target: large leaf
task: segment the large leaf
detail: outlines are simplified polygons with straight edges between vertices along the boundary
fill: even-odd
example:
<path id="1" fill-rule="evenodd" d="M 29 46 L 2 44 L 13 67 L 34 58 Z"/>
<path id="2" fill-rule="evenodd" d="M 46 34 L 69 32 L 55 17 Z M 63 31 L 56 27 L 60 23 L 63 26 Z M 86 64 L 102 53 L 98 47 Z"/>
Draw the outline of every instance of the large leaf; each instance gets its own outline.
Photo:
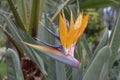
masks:
<path id="1" fill-rule="evenodd" d="M 82 80 L 83 76 L 83 73 L 81 69 L 77 69 L 73 68 L 72 71 L 73 80 Z"/>
<path id="2" fill-rule="evenodd" d="M 47 68 L 48 66 L 47 70 L 48 76 L 46 80 L 57 80 L 56 77 L 56 69 L 55 60 L 54 60 L 50 58 L 47 60 L 49 60 L 47 64 Z"/>
<path id="3" fill-rule="evenodd" d="M 117 79 L 118 80 L 120 80 L 120 71 Z"/>
<path id="4" fill-rule="evenodd" d="M 87 0 L 80 3 L 80 8 L 97 8 L 106 7 L 111 5 L 112 6 L 116 6 L 120 4 L 120 1 L 118 0 L 93 0 L 95 1 L 89 0 Z"/>
<path id="5" fill-rule="evenodd" d="M 12 0 L 7 0 L 9 4 L 13 14 L 17 24 L 23 31 L 26 31 L 25 27 L 21 19 L 20 18 L 20 17 L 16 9 L 15 10 L 15 6 Z"/>
<path id="6" fill-rule="evenodd" d="M 29 33 L 34 37 L 38 36 L 37 35 L 38 29 L 39 21 L 42 15 L 43 5 L 44 7 L 45 0 L 32 0 L 32 5 L 30 18 L 29 27 Z"/>
<path id="7" fill-rule="evenodd" d="M 95 55 L 102 47 L 103 47 L 107 44 L 108 40 L 108 29 L 106 28 L 102 38 L 100 41 L 100 42 L 94 52 Z"/>
<path id="8" fill-rule="evenodd" d="M 107 60 L 104 64 L 101 70 L 100 77 L 99 75 L 99 80 L 107 80 L 109 69 L 109 60 Z"/>
<path id="9" fill-rule="evenodd" d="M 69 66 L 65 66 L 66 70 L 65 69 L 66 75 L 66 80 L 73 80 L 72 72 L 72 68 Z"/>
<path id="10" fill-rule="evenodd" d="M 7 71 L 7 74 L 8 80 L 24 80 L 22 72 L 20 65 L 19 57 L 18 56 L 16 52 L 11 49 L 8 49 L 6 55 Z"/>
<path id="11" fill-rule="evenodd" d="M 120 30 L 119 32 L 120 28 L 120 13 L 119 14 L 115 27 L 114 25 L 114 28 L 110 37 L 110 42 L 109 43 L 112 50 L 112 54 L 110 64 L 110 68 L 112 68 L 112 66 L 115 60 L 116 56 L 117 55 L 120 44 Z M 120 8 L 119 11 L 120 12 Z"/>
<path id="12" fill-rule="evenodd" d="M 84 34 L 81 38 L 82 41 L 86 52 L 89 57 L 88 56 L 89 60 L 92 54 L 91 50 L 90 49 L 89 45 L 85 37 L 85 36 Z"/>
<path id="13" fill-rule="evenodd" d="M 27 27 L 28 25 L 28 15 L 30 14 L 27 14 L 27 10 L 29 9 L 25 8 L 29 6 L 25 5 L 27 4 L 31 5 L 30 4 L 28 0 L 27 3 L 26 2 L 25 0 L 17 0 L 18 8 L 18 9 L 20 16 L 21 20 L 22 18 L 23 24 L 24 24 L 26 29 L 29 27 Z"/>
<path id="14" fill-rule="evenodd" d="M 105 70 L 104 69 L 104 65 L 106 62 L 109 63 L 109 61 L 111 53 L 111 49 L 107 46 L 103 47 L 102 50 L 101 48 L 97 54 L 88 68 L 85 74 L 84 75 L 83 80 L 98 80 L 102 78 L 100 78 L 101 72 L 101 71 Z M 106 69 L 108 69 L 107 67 Z M 102 69 L 103 69 L 104 70 L 102 70 Z M 103 73 L 104 72 L 102 72 L 102 73 Z"/>
<path id="15" fill-rule="evenodd" d="M 57 79 L 55 80 L 66 80 L 66 76 L 65 65 L 62 63 L 56 62 L 56 73 L 57 77 L 56 75 Z"/>

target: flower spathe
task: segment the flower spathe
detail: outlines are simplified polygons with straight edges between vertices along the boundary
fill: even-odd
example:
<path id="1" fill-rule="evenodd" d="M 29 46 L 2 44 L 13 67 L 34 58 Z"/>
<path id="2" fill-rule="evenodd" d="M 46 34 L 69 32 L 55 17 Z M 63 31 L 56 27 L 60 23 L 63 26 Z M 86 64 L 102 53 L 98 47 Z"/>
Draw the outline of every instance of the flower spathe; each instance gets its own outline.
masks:
<path id="1" fill-rule="evenodd" d="M 69 27 L 66 25 L 64 15 L 63 17 L 60 13 L 59 18 L 59 36 L 55 34 L 49 29 L 46 26 L 45 28 L 46 30 L 58 40 L 59 40 L 61 45 L 56 46 L 54 45 L 49 44 L 45 42 L 41 41 L 39 41 L 47 46 L 42 46 L 30 44 L 25 42 L 23 43 L 25 44 L 38 49 L 45 51 L 50 52 L 50 54 L 47 53 L 45 54 L 51 57 L 56 60 L 69 65 L 74 67 L 78 67 L 80 66 L 80 62 L 76 59 L 74 57 L 74 51 L 76 43 L 79 37 L 81 36 L 85 29 L 88 22 L 89 15 L 86 15 L 84 18 L 83 15 L 84 14 L 80 13 L 76 21 L 74 23 L 72 12 L 71 13 L 70 21 L 70 25 Z"/>
<path id="2" fill-rule="evenodd" d="M 66 24 L 62 16 L 63 15 L 60 15 L 59 22 L 59 31 L 60 39 L 61 43 L 64 48 L 65 49 L 69 49 L 70 48 L 72 44 L 76 43 L 76 42 L 80 36 L 81 36 L 85 29 L 88 21 L 89 15 L 86 15 L 83 19 L 83 14 L 81 13 L 78 17 L 75 23 L 74 22 L 73 17 L 71 12 L 70 26 L 69 29 L 68 29 Z"/>

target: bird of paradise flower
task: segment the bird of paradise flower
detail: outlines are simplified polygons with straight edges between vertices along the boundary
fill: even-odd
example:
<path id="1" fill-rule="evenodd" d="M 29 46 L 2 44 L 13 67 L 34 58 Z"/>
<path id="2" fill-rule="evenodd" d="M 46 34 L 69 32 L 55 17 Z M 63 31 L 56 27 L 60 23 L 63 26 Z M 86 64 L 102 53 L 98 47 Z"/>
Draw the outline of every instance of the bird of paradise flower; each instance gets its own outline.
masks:
<path id="1" fill-rule="evenodd" d="M 61 45 L 59 46 L 55 46 L 42 41 L 40 42 L 46 45 L 48 46 L 44 46 L 36 45 L 24 42 L 24 44 L 25 44 L 34 48 L 41 49 L 39 50 L 50 52 L 46 54 L 56 60 L 69 65 L 73 67 L 75 67 L 79 68 L 80 66 L 80 61 L 77 60 L 74 56 L 74 52 L 76 44 L 76 43 L 78 39 L 83 33 L 87 25 L 88 21 L 89 15 L 87 15 L 84 17 L 83 18 L 83 13 L 80 13 L 75 23 L 74 22 L 73 16 L 71 11 L 70 23 L 70 25 L 68 28 L 65 22 L 64 15 L 60 14 L 59 17 L 59 36 L 51 31 L 51 30 L 46 27 L 45 28 L 46 30 L 58 40 L 60 41 Z"/>

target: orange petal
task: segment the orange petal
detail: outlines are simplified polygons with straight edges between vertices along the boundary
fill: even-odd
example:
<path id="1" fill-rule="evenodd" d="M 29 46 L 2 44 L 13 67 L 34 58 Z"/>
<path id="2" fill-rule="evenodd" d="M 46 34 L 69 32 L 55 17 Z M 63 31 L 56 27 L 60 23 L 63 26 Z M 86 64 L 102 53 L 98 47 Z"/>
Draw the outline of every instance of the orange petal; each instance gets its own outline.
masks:
<path id="1" fill-rule="evenodd" d="M 67 48 L 69 48 L 72 44 L 72 40 L 74 33 L 74 21 L 73 16 L 71 11 L 70 24 L 70 26 L 68 34 L 67 44 Z"/>
<path id="2" fill-rule="evenodd" d="M 71 11 L 70 22 L 69 34 L 72 34 L 74 31 L 74 21 L 72 12 Z"/>
<path id="3" fill-rule="evenodd" d="M 74 26 L 76 30 L 77 29 L 78 29 L 82 23 L 83 13 L 80 13 L 76 21 Z"/>
<path id="4" fill-rule="evenodd" d="M 62 15 L 60 15 L 59 20 L 59 30 L 60 40 L 63 47 L 66 48 L 66 43 L 67 39 L 66 41 L 68 32 L 67 27 L 63 18 Z"/>
<path id="5" fill-rule="evenodd" d="M 75 35 L 74 42 L 76 42 L 81 35 L 82 35 L 87 25 L 89 17 L 89 15 L 86 15 L 84 18 L 80 27 Z"/>

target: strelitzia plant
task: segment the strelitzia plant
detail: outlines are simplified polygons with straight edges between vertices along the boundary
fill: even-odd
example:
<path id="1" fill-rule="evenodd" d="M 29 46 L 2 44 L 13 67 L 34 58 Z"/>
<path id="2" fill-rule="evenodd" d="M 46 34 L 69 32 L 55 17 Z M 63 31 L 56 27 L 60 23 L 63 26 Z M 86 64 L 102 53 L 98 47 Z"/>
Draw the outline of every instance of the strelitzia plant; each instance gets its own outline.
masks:
<path id="1" fill-rule="evenodd" d="M 28 57 L 39 67 L 39 68 L 41 72 L 45 78 L 45 80 L 104 80 L 113 79 L 114 74 L 109 71 L 113 71 L 114 67 L 115 67 L 115 71 L 119 71 L 113 64 L 115 62 L 116 58 L 119 59 L 118 51 L 120 42 L 120 16 L 119 14 L 118 19 L 115 25 L 110 38 L 108 38 L 108 33 L 107 28 L 104 35 L 102 39 L 96 49 L 95 52 L 91 52 L 89 45 L 86 40 L 84 36 L 79 40 L 83 45 L 84 46 L 79 45 L 78 39 L 82 34 L 84 31 L 86 26 L 82 26 L 82 24 L 86 23 L 87 25 L 87 20 L 85 20 L 86 15 L 83 19 L 83 15 L 81 12 L 81 17 L 77 19 L 75 23 L 74 24 L 74 19 L 72 23 L 73 16 L 70 20 L 70 25 L 69 27 L 65 21 L 64 14 L 60 15 L 59 26 L 59 32 L 58 30 L 59 35 L 54 34 L 53 32 L 46 27 L 45 28 L 48 32 L 54 36 L 60 43 L 60 45 L 55 45 L 47 44 L 51 43 L 51 39 L 54 44 L 54 39 L 50 37 L 48 38 L 49 35 L 44 36 L 44 34 L 41 34 L 46 32 L 42 31 L 42 28 L 40 28 L 41 32 L 40 35 L 39 36 L 39 32 L 37 36 L 37 31 L 38 31 L 37 27 L 39 27 L 39 22 L 40 18 L 37 16 L 44 16 L 46 13 L 46 17 L 42 17 L 43 24 L 44 22 L 48 27 L 49 23 L 47 21 L 43 21 L 46 20 L 48 16 L 51 22 L 55 21 L 56 17 L 60 12 L 62 10 L 64 10 L 66 14 L 65 15 L 69 14 L 69 11 L 68 13 L 66 12 L 70 10 L 75 14 L 76 14 L 81 10 L 83 10 L 87 8 L 92 8 L 94 9 L 109 6 L 114 6 L 115 4 L 115 7 L 119 6 L 119 0 L 115 1 L 107 0 L 106 1 L 102 0 L 98 0 L 94 1 L 90 0 L 83 1 L 79 0 L 47 0 L 45 3 L 45 0 L 31 0 L 27 1 L 23 0 L 14 0 L 14 2 L 19 1 L 18 4 L 19 2 L 20 7 L 17 7 L 17 3 L 13 3 L 13 0 L 6 0 L 8 1 L 10 6 L 11 6 L 12 13 L 14 17 L 12 15 L 12 20 L 3 13 L 0 14 L 3 18 L 7 24 L 7 28 L 9 29 L 10 33 L 6 30 L 1 27 L 5 34 L 8 38 L 14 45 L 17 49 L 14 51 L 10 49 L 7 52 L 6 61 L 8 70 L 7 71 L 8 80 L 24 80 L 24 79 L 21 72 L 19 60 L 17 56 L 15 55 L 17 54 L 16 50 L 20 53 L 26 54 L 24 55 Z M 37 45 L 33 44 L 35 43 L 32 37 L 37 37 L 41 39 L 42 40 L 44 40 L 44 37 L 48 43 L 42 41 L 39 41 L 44 44 L 45 44 L 45 46 Z M 81 57 L 81 63 L 80 65 L 80 61 L 75 58 L 74 56 L 74 50 L 76 47 L 76 53 L 83 54 L 79 57 L 80 56 L 75 54 L 80 59 Z M 64 63 L 78 68 L 81 65 L 80 69 L 75 69 L 65 65 L 58 62 L 54 61 L 56 60 L 60 61 Z M 43 10 L 43 5 L 45 4 L 46 6 L 46 3 L 49 3 L 47 9 Z M 41 50 L 38 51 L 34 49 L 28 48 L 27 44 L 28 45 Z M 120 72 L 119 72 L 119 76 L 115 75 L 116 78 L 113 80 L 120 80 Z M 38 71 L 34 70 L 36 71 L 34 71 L 27 75 L 28 77 Z M 51 56 L 54 60 L 51 59 L 46 57 L 45 55 Z M 21 41 L 26 41 L 25 45 L 21 43 Z M 38 79 L 38 75 L 37 77 L 33 76 L 33 77 Z M 51 9 L 50 5 L 54 6 Z M 82 53 L 82 51 L 87 53 L 86 54 Z M 55 2 L 59 2 L 56 5 Z M 93 26 L 97 27 L 97 24 Z M 44 14 L 42 14 L 43 12 L 45 10 Z M 44 55 L 40 55 L 43 53 Z M 94 55 L 92 54 L 90 53 L 94 53 Z M 32 67 L 27 65 L 28 67 Z M 42 35 L 45 37 L 40 36 Z M 28 80 L 30 80 L 29 77 Z M 77 43 L 77 48 L 76 46 Z M 89 60 L 88 62 L 86 61 Z"/>
<path id="2" fill-rule="evenodd" d="M 74 52 L 76 44 L 76 43 L 78 39 L 83 33 L 87 25 L 89 17 L 89 15 L 87 15 L 84 17 L 83 18 L 83 13 L 80 13 L 75 23 L 74 22 L 73 16 L 71 11 L 70 24 L 70 26 L 67 26 L 66 21 L 66 20 L 63 13 L 59 15 L 59 36 L 54 33 L 49 29 L 46 26 L 45 28 L 48 32 L 58 40 L 59 40 L 60 44 L 60 45 L 57 46 L 49 44 L 45 42 L 38 40 L 42 43 L 46 45 L 47 46 L 44 46 L 36 45 L 24 42 L 24 44 L 25 44 L 32 47 L 45 51 L 51 52 L 51 54 L 53 54 L 57 55 L 57 57 L 53 57 L 51 58 L 55 58 L 54 59 L 69 65 L 73 67 L 78 67 L 76 68 L 80 67 L 80 61 L 77 60 L 74 56 Z M 52 57 L 50 55 L 48 56 Z M 59 57 L 61 58 L 56 58 Z"/>

